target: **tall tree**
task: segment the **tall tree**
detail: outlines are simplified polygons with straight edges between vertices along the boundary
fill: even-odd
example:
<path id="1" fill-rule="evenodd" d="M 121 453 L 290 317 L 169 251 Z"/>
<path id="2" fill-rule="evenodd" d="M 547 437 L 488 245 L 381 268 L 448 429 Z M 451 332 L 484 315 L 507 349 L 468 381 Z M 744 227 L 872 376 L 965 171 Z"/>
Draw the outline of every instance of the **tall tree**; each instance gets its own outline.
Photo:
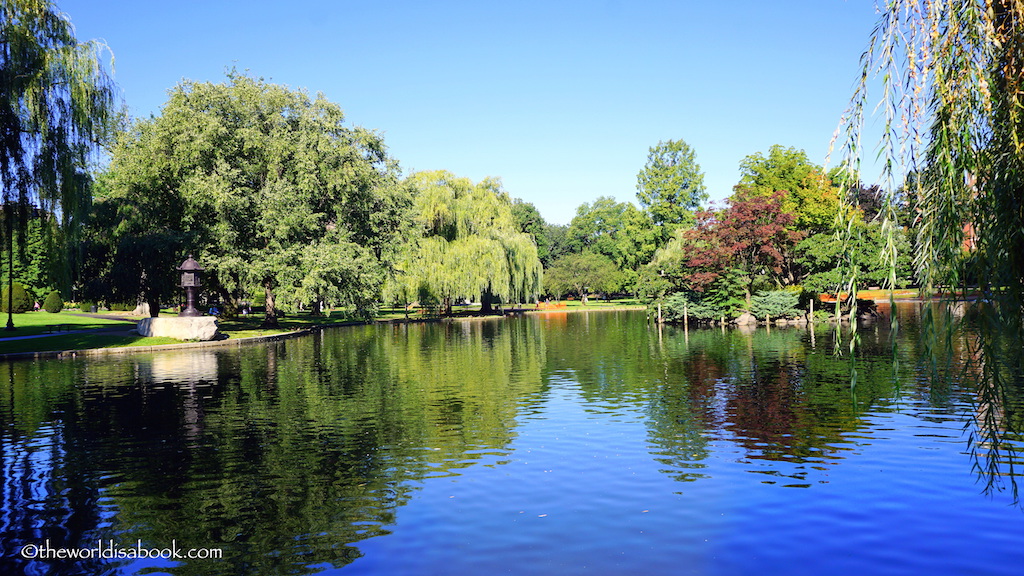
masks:
<path id="1" fill-rule="evenodd" d="M 570 223 L 567 235 L 569 245 L 574 252 L 592 251 L 607 256 L 630 277 L 623 280 L 627 284 L 634 284 L 636 271 L 650 260 L 660 241 L 660 232 L 653 225 L 648 215 L 628 202 L 616 202 L 613 197 L 600 197 L 591 203 L 584 203 L 578 207 L 576 215 Z"/>
<path id="2" fill-rule="evenodd" d="M 662 229 L 662 236 L 665 241 L 669 238 L 676 227 L 693 223 L 693 214 L 708 198 L 704 183 L 704 175 L 697 162 L 694 150 L 684 141 L 680 140 L 659 141 L 658 145 L 650 148 L 647 161 L 642 171 L 637 175 L 637 196 L 640 203 L 648 212 L 654 224 Z"/>
<path id="3" fill-rule="evenodd" d="M 790 284 L 793 280 L 784 256 L 804 234 L 789 229 L 794 219 L 794 214 L 781 210 L 786 192 L 777 192 L 768 198 L 743 191 L 731 197 L 726 208 L 718 212 L 704 211 L 698 213 L 695 228 L 677 231 L 677 236 L 656 255 L 651 266 L 661 275 L 675 281 L 677 289 L 704 292 L 716 283 L 724 281 L 741 289 L 748 311 L 755 283 L 763 279 L 778 284 Z"/>
<path id="4" fill-rule="evenodd" d="M 545 274 L 545 290 L 554 295 L 559 296 L 571 292 L 578 295 L 583 306 L 588 303 L 588 293 L 592 291 L 599 292 L 605 292 L 616 290 L 619 286 L 620 273 L 614 262 L 606 256 L 592 252 L 584 252 L 576 254 L 570 254 L 555 261 Z"/>
<path id="5" fill-rule="evenodd" d="M 313 99 L 306 93 L 233 72 L 224 84 L 185 82 L 174 88 L 160 116 L 138 122 L 117 143 L 110 170 L 124 234 L 135 235 L 157 231 L 186 233 L 197 258 L 207 268 L 221 297 L 235 301 L 252 289 L 262 292 L 266 307 L 265 325 L 277 325 L 279 296 L 329 297 L 368 313 L 368 293 L 375 293 L 382 285 L 408 202 L 408 194 L 398 181 L 398 165 L 387 156 L 381 136 L 362 127 L 347 128 L 341 108 L 319 95 Z M 314 269 L 324 264 L 310 252 L 335 255 L 330 273 L 318 274 Z M 311 294 L 331 278 L 339 281 L 330 294 Z"/>
<path id="6" fill-rule="evenodd" d="M 820 166 L 813 164 L 808 158 L 806 152 L 792 147 L 785 147 L 776 144 L 771 146 L 766 156 L 758 152 L 744 158 L 740 163 L 741 179 L 735 190 L 748 190 L 755 195 L 768 197 L 779 191 L 787 191 L 781 210 L 794 213 L 795 217 L 792 227 L 799 230 L 818 232 L 830 230 L 834 225 L 839 206 L 838 191 Z"/>
<path id="7" fill-rule="evenodd" d="M 522 232 L 513 214 L 512 202 L 497 179 L 489 178 L 477 183 L 443 170 L 413 173 L 407 180 L 414 190 L 414 232 L 389 291 L 392 297 L 400 301 L 437 300 L 450 315 L 452 303 L 459 298 L 481 299 L 486 311 L 494 297 L 506 302 L 536 297 L 539 291 L 542 270 L 535 243 L 529 234 Z"/>
<path id="8" fill-rule="evenodd" d="M 0 0 L 0 178 L 4 216 L 4 237 L 11 267 L 13 263 L 14 229 L 26 227 L 30 205 L 40 205 L 47 213 L 60 214 L 62 228 L 70 234 L 75 232 L 89 204 L 89 179 L 86 172 L 87 155 L 105 134 L 114 107 L 115 87 L 100 59 L 105 46 L 96 42 L 81 43 L 76 39 L 71 22 L 49 0 Z M 8 315 L 7 330 L 14 330 L 13 318 Z M 9 282 L 13 280 L 13 272 L 9 270 Z"/>
<path id="9" fill-rule="evenodd" d="M 531 235 L 537 247 L 538 255 L 543 265 L 549 263 L 551 259 L 551 248 L 552 240 L 548 234 L 548 225 L 534 204 L 515 198 L 512 204 L 512 212 L 520 231 Z"/>

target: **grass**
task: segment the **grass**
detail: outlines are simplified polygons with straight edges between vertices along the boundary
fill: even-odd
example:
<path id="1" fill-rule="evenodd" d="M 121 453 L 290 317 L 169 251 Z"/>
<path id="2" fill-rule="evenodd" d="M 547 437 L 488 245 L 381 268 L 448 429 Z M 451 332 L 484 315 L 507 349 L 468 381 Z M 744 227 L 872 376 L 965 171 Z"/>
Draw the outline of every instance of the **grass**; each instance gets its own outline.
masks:
<path id="1" fill-rule="evenodd" d="M 126 315 L 124 320 L 87 317 L 65 312 L 56 314 L 40 311 L 14 315 L 15 332 L 0 332 L 0 354 L 161 345 L 183 343 L 176 339 L 161 337 L 145 337 L 108 331 L 131 327 L 138 318 Z M 346 311 L 335 311 L 327 316 L 313 316 L 306 314 L 294 314 L 281 318 L 277 328 L 262 328 L 263 315 L 242 316 L 234 319 L 218 319 L 218 330 L 234 339 L 282 334 L 316 326 L 348 324 L 355 321 Z M 643 305 L 638 300 L 601 300 L 591 299 L 585 307 L 579 301 L 567 300 L 561 311 L 574 311 L 635 308 Z M 3 340 L 7 337 L 45 334 L 47 325 L 70 324 L 72 330 L 93 330 L 89 332 L 70 334 L 62 333 L 46 337 L 17 340 Z M 381 309 L 375 320 L 398 320 L 407 318 L 406 310 L 400 307 Z M 436 318 L 436 313 L 417 309 L 409 310 L 408 318 L 412 320 Z M 479 306 L 454 306 L 453 314 L 469 316 L 479 311 Z M 161 317 L 175 315 L 161 310 Z M 532 306 L 527 305 L 524 310 L 533 310 Z"/>
<path id="2" fill-rule="evenodd" d="M 44 311 L 36 311 L 12 315 L 16 331 L 8 332 L 0 330 L 0 338 L 12 336 L 26 336 L 46 333 L 46 325 L 69 324 L 72 330 L 108 328 L 113 326 L 134 324 L 133 320 L 129 319 L 123 320 L 116 320 L 75 315 L 76 313 L 63 312 L 59 313 L 51 313 Z M 1 314 L 0 321 L 6 326 L 7 314 Z"/>
<path id="3" fill-rule="evenodd" d="M 183 343 L 179 340 L 163 337 L 124 336 L 120 334 L 97 332 L 65 334 L 45 338 L 5 341 L 0 340 L 0 354 L 90 349 L 101 348 L 148 346 Z"/>

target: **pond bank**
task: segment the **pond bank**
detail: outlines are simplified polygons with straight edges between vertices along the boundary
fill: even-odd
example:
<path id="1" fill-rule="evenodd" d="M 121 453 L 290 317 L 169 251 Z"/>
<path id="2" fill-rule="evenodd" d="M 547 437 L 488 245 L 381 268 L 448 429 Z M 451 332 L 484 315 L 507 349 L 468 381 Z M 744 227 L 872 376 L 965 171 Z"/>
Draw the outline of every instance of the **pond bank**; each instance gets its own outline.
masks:
<path id="1" fill-rule="evenodd" d="M 471 315 L 442 318 L 432 317 L 377 319 L 366 321 L 352 321 L 317 324 L 288 332 L 238 338 L 233 338 L 228 335 L 221 339 L 203 342 L 188 342 L 142 346 L 123 346 L 119 347 L 17 352 L 0 355 L 0 361 L 11 360 L 23 360 L 64 359 L 85 356 L 108 356 L 138 353 L 203 348 L 216 348 L 228 346 L 239 346 L 252 343 L 278 341 L 304 336 L 326 328 L 374 324 L 394 324 L 496 319 L 527 313 L 534 314 L 562 314 L 567 313 L 635 310 L 645 310 L 644 306 L 631 305 L 613 306 L 577 307 L 548 310 L 527 308 L 511 309 L 500 315 Z"/>

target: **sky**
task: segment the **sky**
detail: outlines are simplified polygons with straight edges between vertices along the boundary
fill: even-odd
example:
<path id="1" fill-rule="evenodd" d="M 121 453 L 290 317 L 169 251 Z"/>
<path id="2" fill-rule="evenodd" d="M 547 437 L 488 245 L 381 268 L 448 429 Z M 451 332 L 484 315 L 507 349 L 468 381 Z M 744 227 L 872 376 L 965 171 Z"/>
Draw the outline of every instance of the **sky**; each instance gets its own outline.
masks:
<path id="1" fill-rule="evenodd" d="M 70 17 L 80 40 L 102 39 L 114 55 L 114 78 L 133 117 L 158 116 L 170 90 L 183 80 L 221 82 L 230 68 L 313 94 L 322 93 L 345 110 L 346 122 L 378 131 L 405 172 L 441 169 L 475 180 L 498 176 L 511 196 L 533 203 L 548 222 L 567 225 L 581 204 L 605 196 L 636 203 L 636 179 L 652 146 L 669 139 L 685 141 L 695 150 L 711 200 L 722 201 L 738 181 L 740 160 L 776 144 L 805 150 L 813 163 L 824 164 L 832 136 L 859 78 L 859 61 L 877 18 L 874 0 L 592 1 L 499 2 L 299 0 L 178 0 L 171 2 L 127 0 L 57 0 L 58 7 Z"/>

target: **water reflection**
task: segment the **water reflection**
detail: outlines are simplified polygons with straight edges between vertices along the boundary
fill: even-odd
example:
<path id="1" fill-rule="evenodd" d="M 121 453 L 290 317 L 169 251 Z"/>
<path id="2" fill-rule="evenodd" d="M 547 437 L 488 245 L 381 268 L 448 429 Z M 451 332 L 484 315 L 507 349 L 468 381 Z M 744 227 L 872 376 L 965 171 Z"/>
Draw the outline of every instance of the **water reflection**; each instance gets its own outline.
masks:
<path id="1" fill-rule="evenodd" d="M 878 413 L 906 411 L 943 425 L 961 418 L 972 397 L 955 379 L 930 385 L 918 366 L 915 339 L 903 337 L 895 358 L 886 322 L 862 330 L 857 356 L 837 356 L 826 326 L 747 331 L 689 330 L 648 326 L 641 313 L 557 314 L 507 320 L 354 327 L 320 333 L 312 337 L 230 350 L 181 352 L 113 358 L 0 364 L 0 424 L 3 476 L 0 574 L 32 573 L 45 567 L 70 574 L 157 569 L 174 574 L 302 574 L 356 563 L 368 538 L 387 536 L 396 528 L 401 511 L 429 483 L 457 478 L 472 468 L 501 468 L 518 459 L 519 429 L 531 418 L 548 418 L 553 399 L 564 399 L 569 386 L 587 422 L 620 423 L 623 431 L 639 423 L 650 464 L 684 491 L 694 483 L 719 483 L 722 450 L 763 484 L 807 488 L 827 481 L 828 472 L 854 457 Z M 77 562 L 39 564 L 17 558 L 21 545 L 49 539 L 53 547 L 85 547 L 98 539 L 224 549 L 223 561 Z M 1019 395 L 981 410 L 1003 438 L 1016 438 L 1021 412 Z M 468 525 L 489 513 L 487 500 L 466 511 Z M 592 482 L 615 485 L 616 470 L 597 470 Z M 572 486 L 552 486 L 550 496 L 572 500 Z M 850 388 L 850 372 L 857 367 L 857 389 Z M 565 461 L 587 456 L 566 452 Z"/>

